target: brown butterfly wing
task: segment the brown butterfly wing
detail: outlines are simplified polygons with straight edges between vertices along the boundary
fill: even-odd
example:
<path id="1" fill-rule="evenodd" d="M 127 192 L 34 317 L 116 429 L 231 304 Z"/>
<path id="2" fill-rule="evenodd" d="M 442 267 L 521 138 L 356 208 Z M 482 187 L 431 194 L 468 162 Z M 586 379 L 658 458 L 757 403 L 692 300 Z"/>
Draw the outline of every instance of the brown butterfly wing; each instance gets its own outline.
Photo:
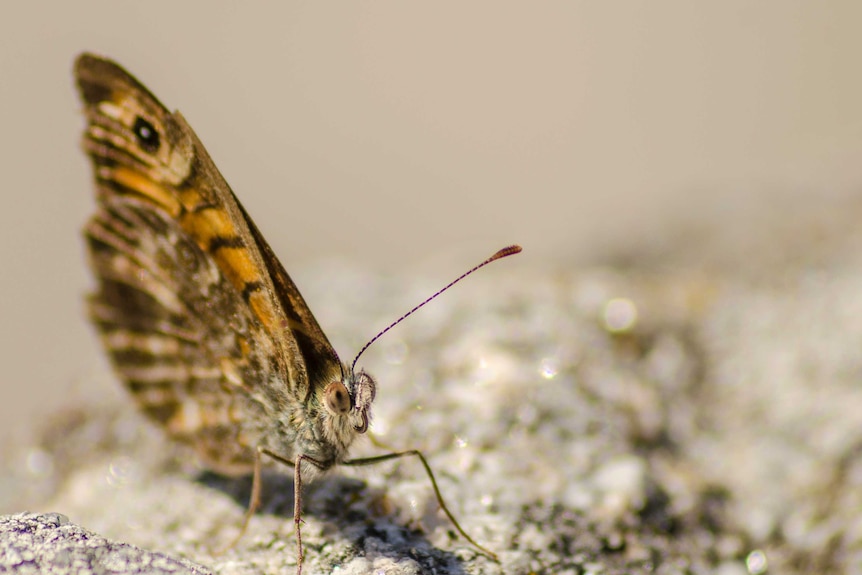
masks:
<path id="1" fill-rule="evenodd" d="M 91 313 L 118 373 L 149 415 L 164 425 L 172 435 L 196 445 L 209 463 L 222 471 L 247 465 L 257 440 L 254 422 L 265 418 L 264 411 L 289 409 L 312 391 L 316 381 L 341 375 L 337 356 L 296 288 L 212 162 L 201 143 L 179 113 L 170 113 L 144 86 L 114 62 L 84 53 L 76 62 L 75 72 L 88 121 L 83 144 L 93 163 L 99 209 L 85 228 L 98 287 L 91 299 Z"/>
<path id="2" fill-rule="evenodd" d="M 246 222 L 260 252 L 274 286 L 274 292 L 287 316 L 289 326 L 305 363 L 309 381 L 305 394 L 300 396 L 304 402 L 315 389 L 333 381 L 342 379 L 340 360 L 293 282 L 258 229 L 241 204 L 236 204 L 246 218 Z"/>
<path id="3" fill-rule="evenodd" d="M 254 376 L 275 375 L 276 367 L 260 355 L 260 348 L 248 349 L 247 342 L 260 337 L 250 313 L 243 313 L 241 299 L 213 273 L 212 263 L 175 223 L 136 198 L 104 200 L 85 228 L 93 268 L 98 278 L 98 288 L 89 298 L 91 318 L 98 328 L 113 364 L 143 411 L 166 428 L 171 436 L 194 446 L 209 465 L 225 472 L 244 471 L 252 460 L 255 437 L 245 438 L 244 422 L 265 411 L 263 403 L 251 400 L 252 392 L 244 383 Z"/>

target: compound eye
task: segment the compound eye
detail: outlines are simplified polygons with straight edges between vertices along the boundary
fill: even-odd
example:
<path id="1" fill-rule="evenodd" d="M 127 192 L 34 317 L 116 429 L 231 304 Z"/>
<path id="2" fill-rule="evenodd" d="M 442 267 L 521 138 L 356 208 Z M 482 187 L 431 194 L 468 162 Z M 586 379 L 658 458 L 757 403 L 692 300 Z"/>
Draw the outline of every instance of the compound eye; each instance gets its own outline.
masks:
<path id="1" fill-rule="evenodd" d="M 343 414 L 347 414 L 351 407 L 351 399 L 345 386 L 339 381 L 335 381 L 328 385 L 325 392 L 325 400 L 326 406 L 332 413 Z"/>

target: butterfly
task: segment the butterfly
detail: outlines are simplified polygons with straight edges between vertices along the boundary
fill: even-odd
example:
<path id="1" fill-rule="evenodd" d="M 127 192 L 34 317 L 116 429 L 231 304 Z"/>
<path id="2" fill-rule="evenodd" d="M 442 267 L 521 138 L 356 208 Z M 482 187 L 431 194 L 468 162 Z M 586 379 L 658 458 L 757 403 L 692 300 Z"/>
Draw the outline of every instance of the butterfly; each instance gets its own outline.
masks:
<path id="1" fill-rule="evenodd" d="M 466 535 L 445 505 L 424 455 L 414 450 L 350 460 L 347 453 L 355 438 L 367 432 L 377 387 L 374 378 L 354 366 L 360 354 L 382 334 L 468 274 L 497 259 L 522 251 L 517 245 L 504 248 L 420 304 L 373 338 L 350 364 L 341 361 L 298 290 L 182 115 L 168 110 L 143 84 L 113 61 L 86 52 L 76 59 L 75 74 L 87 122 L 82 145 L 92 161 L 96 192 L 96 210 L 85 226 L 86 246 L 98 286 L 88 299 L 89 313 L 114 368 L 142 411 L 173 439 L 191 446 L 206 466 L 222 475 L 253 474 L 251 495 L 240 536 L 260 503 L 262 456 L 294 468 L 294 516 L 297 545 L 297 573 L 301 573 L 303 558 L 301 534 L 301 490 L 304 482 L 337 465 L 366 465 L 405 456 L 418 456 L 428 474 L 439 504 L 462 536 L 487 555 L 495 556 Z"/>

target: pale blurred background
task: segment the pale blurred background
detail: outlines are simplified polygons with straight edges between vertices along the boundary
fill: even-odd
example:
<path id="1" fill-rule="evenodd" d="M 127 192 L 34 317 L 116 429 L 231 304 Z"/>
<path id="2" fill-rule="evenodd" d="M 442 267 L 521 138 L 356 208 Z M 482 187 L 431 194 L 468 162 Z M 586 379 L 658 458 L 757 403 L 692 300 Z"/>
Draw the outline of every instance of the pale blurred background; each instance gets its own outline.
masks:
<path id="1" fill-rule="evenodd" d="M 862 185 L 862 4 L 852 1 L 607 2 L 260 3 L 152 0 L 136 3 L 93 1 L 3 4 L 0 8 L 0 156 L 4 203 L 0 209 L 0 366 L 0 436 L 11 434 L 69 401 L 69 390 L 104 369 L 101 354 L 83 317 L 82 297 L 89 284 L 79 232 L 93 205 L 90 169 L 77 144 L 83 123 L 70 72 L 74 56 L 85 49 L 111 56 L 147 84 L 166 105 L 182 111 L 301 288 L 303 267 L 325 257 L 392 274 L 432 261 L 446 261 L 447 278 L 498 247 L 516 241 L 525 247 L 519 274 L 574 266 L 610 249 L 658 241 L 669 229 L 743 226 L 747 211 L 795 204 L 851 206 Z"/>

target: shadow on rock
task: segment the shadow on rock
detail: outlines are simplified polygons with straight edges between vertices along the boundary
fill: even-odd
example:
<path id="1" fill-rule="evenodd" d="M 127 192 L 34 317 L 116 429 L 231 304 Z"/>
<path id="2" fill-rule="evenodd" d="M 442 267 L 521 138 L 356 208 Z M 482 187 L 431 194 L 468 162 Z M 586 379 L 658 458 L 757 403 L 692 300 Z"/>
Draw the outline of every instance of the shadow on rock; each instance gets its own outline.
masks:
<path id="1" fill-rule="evenodd" d="M 395 517 L 395 511 L 384 490 L 369 487 L 365 481 L 333 474 L 319 478 L 304 486 L 302 497 L 302 515 L 304 523 L 312 518 L 324 523 L 323 536 L 334 541 L 340 539 L 350 544 L 352 557 L 364 557 L 370 560 L 380 557 L 385 557 L 396 563 L 410 558 L 421 566 L 422 572 L 442 572 L 455 575 L 466 574 L 462 562 L 453 552 L 434 547 L 421 530 L 403 525 Z M 294 516 L 294 483 L 291 476 L 265 469 L 262 474 L 261 504 L 255 516 L 267 514 L 277 516 L 292 524 Z M 233 478 L 206 471 L 195 478 L 198 483 L 225 493 L 244 509 L 248 506 L 252 485 L 252 476 Z M 307 537 L 303 529 L 303 541 L 307 553 L 316 551 L 321 547 Z"/>

